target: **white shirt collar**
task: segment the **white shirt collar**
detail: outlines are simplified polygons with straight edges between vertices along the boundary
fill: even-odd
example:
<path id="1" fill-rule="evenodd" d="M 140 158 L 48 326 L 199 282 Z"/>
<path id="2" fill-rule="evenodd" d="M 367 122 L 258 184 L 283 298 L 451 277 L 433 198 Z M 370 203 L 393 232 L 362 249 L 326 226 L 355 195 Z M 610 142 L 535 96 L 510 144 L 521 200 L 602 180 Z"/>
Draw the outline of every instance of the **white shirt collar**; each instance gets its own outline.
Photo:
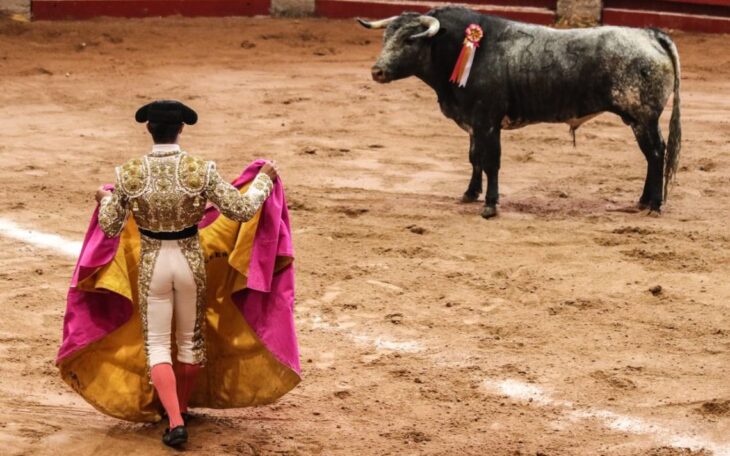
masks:
<path id="1" fill-rule="evenodd" d="M 151 156 L 160 157 L 168 156 L 177 154 L 177 153 L 181 152 L 181 147 L 177 144 L 154 144 L 152 147 Z"/>
<path id="2" fill-rule="evenodd" d="M 154 144 L 152 147 L 152 151 L 153 153 L 158 152 L 179 152 L 181 149 L 179 145 L 180 144 Z"/>

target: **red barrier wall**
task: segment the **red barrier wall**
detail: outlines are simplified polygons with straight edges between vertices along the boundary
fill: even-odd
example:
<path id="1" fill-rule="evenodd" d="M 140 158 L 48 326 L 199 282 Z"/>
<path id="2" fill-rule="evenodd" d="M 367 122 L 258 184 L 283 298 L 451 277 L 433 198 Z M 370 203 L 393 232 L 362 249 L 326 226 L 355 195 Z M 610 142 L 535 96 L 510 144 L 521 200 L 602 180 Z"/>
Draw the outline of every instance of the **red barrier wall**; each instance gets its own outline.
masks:
<path id="1" fill-rule="evenodd" d="M 83 19 L 102 16 L 123 17 L 142 17 L 180 15 L 185 16 L 241 16 L 268 15 L 270 10 L 270 0 L 31 0 L 31 12 L 33 20 L 50 20 Z"/>
<path id="2" fill-rule="evenodd" d="M 238 16 L 269 15 L 272 0 L 31 0 L 31 12 L 34 20 L 84 19 L 101 16 L 128 17 L 166 16 L 172 15 L 193 16 Z M 699 32 L 730 33 L 730 0 L 603 0 L 602 22 L 606 24 L 640 27 L 655 27 Z M 369 17 L 383 17 L 398 14 L 405 10 L 426 12 L 435 5 L 448 4 L 435 1 L 407 0 L 315 0 L 315 12 L 317 16 L 334 18 Z M 478 11 L 532 23 L 551 24 L 555 22 L 555 12 L 556 0 L 460 0 Z"/>
<path id="3" fill-rule="evenodd" d="M 730 33 L 730 0 L 604 0 L 604 6 L 602 18 L 604 24 L 640 27 L 653 27 L 711 33 Z"/>
<path id="4" fill-rule="evenodd" d="M 434 7 L 434 2 L 413 0 L 398 1 L 382 0 L 315 0 L 315 15 L 323 17 L 340 18 L 366 17 L 370 18 L 379 17 L 387 17 L 399 14 L 404 11 L 426 12 Z M 491 14 L 516 20 L 533 23 L 546 25 L 555 23 L 555 2 L 550 0 L 503 1 L 492 1 L 468 0 L 471 8 L 483 13 Z M 538 5 L 552 5 L 552 9 Z"/>

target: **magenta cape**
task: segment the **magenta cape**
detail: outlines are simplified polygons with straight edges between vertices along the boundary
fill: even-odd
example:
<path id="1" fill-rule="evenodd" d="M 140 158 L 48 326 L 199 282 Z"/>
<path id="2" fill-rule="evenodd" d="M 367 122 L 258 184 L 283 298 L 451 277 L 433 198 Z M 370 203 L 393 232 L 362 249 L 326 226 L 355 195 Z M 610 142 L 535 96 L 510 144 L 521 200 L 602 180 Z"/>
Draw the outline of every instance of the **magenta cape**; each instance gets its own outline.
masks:
<path id="1" fill-rule="evenodd" d="M 220 342 L 215 343 L 225 355 L 209 357 L 207 380 L 201 388 L 213 389 L 218 383 L 225 392 L 201 391 L 193 404 L 219 408 L 255 405 L 272 402 L 299 383 L 300 366 L 293 311 L 294 303 L 294 284 L 293 249 L 289 217 L 282 182 L 277 178 L 271 196 L 266 200 L 254 226 L 240 225 L 222 217 L 216 207 L 210 206 L 199 226 L 202 245 L 205 237 L 215 236 L 218 243 L 221 225 L 230 232 L 232 227 L 239 240 L 233 250 L 243 243 L 241 232 L 247 229 L 255 230 L 252 243 L 248 241 L 246 252 L 250 256 L 243 289 L 231 289 L 229 295 L 212 299 L 217 306 L 225 306 L 225 302 L 231 302 L 243 317 L 239 326 L 241 332 L 254 332 L 246 343 L 248 348 L 231 348 Z M 140 380 L 140 396 L 122 405 L 105 403 L 116 399 L 105 398 L 101 391 L 113 387 L 116 380 L 98 378 L 107 375 L 119 377 L 125 361 L 125 347 L 100 347 L 111 334 L 123 332 L 122 327 L 137 315 L 135 300 L 107 289 L 90 289 L 78 285 L 121 259 L 120 242 L 125 243 L 124 248 L 134 244 L 125 240 L 138 234 L 135 226 L 131 235 L 107 238 L 98 225 L 98 206 L 92 217 L 73 276 L 68 294 L 62 341 L 56 361 L 65 380 L 95 407 L 111 415 L 136 421 L 152 421 L 158 417 L 153 411 L 158 405 L 139 377 L 139 368 L 123 370 L 133 384 Z M 256 160 L 232 183 L 239 189 L 254 179 L 264 161 Z M 216 324 L 214 318 L 213 326 L 222 330 L 205 338 L 246 339 L 246 335 L 233 334 L 227 321 Z M 94 360 L 95 352 L 107 352 L 106 358 Z M 114 371 L 99 364 L 117 364 Z M 127 350 L 139 359 L 139 350 Z M 261 371 L 257 373 L 241 373 L 244 369 Z M 247 365 L 246 357 L 259 360 Z M 225 312 L 220 312 L 219 320 L 226 320 Z M 232 382 L 252 384 L 230 386 Z M 209 265 L 209 285 L 212 278 Z"/>

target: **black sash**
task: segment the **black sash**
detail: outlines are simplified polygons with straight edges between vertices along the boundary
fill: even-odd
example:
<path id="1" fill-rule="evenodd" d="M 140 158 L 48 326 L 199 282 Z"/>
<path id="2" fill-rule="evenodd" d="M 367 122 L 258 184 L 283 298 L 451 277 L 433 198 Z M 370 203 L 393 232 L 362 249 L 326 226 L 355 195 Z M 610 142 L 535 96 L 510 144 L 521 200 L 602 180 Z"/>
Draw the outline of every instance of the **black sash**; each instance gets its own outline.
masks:
<path id="1" fill-rule="evenodd" d="M 139 232 L 143 235 L 150 238 L 160 240 L 175 240 L 184 239 L 193 236 L 198 233 L 198 229 L 197 225 L 193 225 L 180 231 L 172 232 L 155 232 L 139 228 Z"/>

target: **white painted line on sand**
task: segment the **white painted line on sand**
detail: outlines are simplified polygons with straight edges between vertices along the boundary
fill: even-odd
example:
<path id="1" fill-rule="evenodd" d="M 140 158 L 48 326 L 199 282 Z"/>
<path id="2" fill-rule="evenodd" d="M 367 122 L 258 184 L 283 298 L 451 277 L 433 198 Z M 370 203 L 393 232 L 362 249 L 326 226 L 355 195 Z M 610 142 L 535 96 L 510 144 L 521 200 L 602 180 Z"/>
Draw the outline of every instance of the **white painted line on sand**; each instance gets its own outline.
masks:
<path id="1" fill-rule="evenodd" d="M 717 442 L 686 434 L 682 431 L 643 419 L 595 408 L 580 407 L 569 401 L 555 399 L 539 386 L 514 379 L 485 379 L 482 384 L 482 389 L 492 394 L 497 393 L 518 400 L 528 402 L 541 407 L 555 407 L 563 409 L 567 419 L 574 422 L 579 420 L 592 419 L 600 421 L 606 428 L 616 431 L 648 436 L 668 446 L 697 450 L 704 449 L 712 451 L 715 456 L 730 456 L 730 444 Z M 382 349 L 407 352 L 421 352 L 428 348 L 415 341 L 389 341 L 379 337 L 358 334 L 350 330 L 353 325 L 347 324 L 343 325 L 328 323 L 322 316 L 315 314 L 311 319 L 312 328 L 341 334 L 362 345 L 375 346 L 376 349 Z M 338 287 L 333 286 L 328 288 L 319 300 L 311 300 L 313 305 L 319 301 L 329 304 L 333 303 L 342 292 Z M 441 363 L 436 359 L 431 359 L 436 365 Z"/>
<path id="2" fill-rule="evenodd" d="M 642 419 L 620 414 L 610 411 L 592 408 L 578 408 L 571 402 L 553 398 L 539 386 L 512 379 L 499 380 L 487 379 L 482 384 L 483 388 L 493 393 L 498 393 L 516 400 L 527 401 L 540 406 L 548 406 L 564 408 L 567 419 L 575 421 L 586 419 L 595 419 L 601 421 L 607 428 L 618 431 L 650 436 L 667 445 L 677 447 L 690 448 L 694 450 L 704 449 L 712 451 L 716 456 L 730 456 L 730 444 L 722 443 L 685 434 L 674 429 Z M 13 222 L 0 218 L 0 235 L 16 239 L 27 243 L 59 252 L 74 257 L 79 254 L 82 242 L 66 240 L 60 236 L 22 228 Z M 326 321 L 320 315 L 314 315 L 310 321 L 313 328 L 341 334 L 362 345 L 372 346 L 377 349 L 408 352 L 420 352 L 424 350 L 423 345 L 415 341 L 398 341 L 365 334 L 360 334 L 350 331 L 348 327 L 334 325 Z M 337 290 L 331 290 L 320 299 L 325 302 L 332 302 L 341 293 Z"/>
<path id="3" fill-rule="evenodd" d="M 336 332 L 350 338 L 355 342 L 361 345 L 374 346 L 376 349 L 381 350 L 405 352 L 409 352 L 413 353 L 422 351 L 423 347 L 417 341 L 398 341 L 383 337 L 364 334 L 360 334 L 351 332 L 347 328 L 332 324 L 326 321 L 319 315 L 315 315 L 311 317 L 311 325 L 314 329 L 318 329 L 330 332 Z"/>
<path id="4" fill-rule="evenodd" d="M 355 324 L 351 322 L 333 324 L 326 321 L 321 315 L 314 313 L 310 318 L 310 323 L 313 328 L 330 332 L 336 332 L 349 338 L 360 345 L 374 346 L 378 350 L 409 352 L 419 352 L 423 350 L 422 345 L 415 341 L 399 341 L 380 336 L 375 336 L 359 333 L 355 333 L 349 330 Z M 310 300 L 304 303 L 308 308 L 312 305 L 316 305 L 321 302 L 327 304 L 333 303 L 342 292 L 338 287 L 329 287 L 321 297 L 317 300 Z M 375 281 L 367 281 L 372 283 L 388 285 L 384 287 L 393 290 L 394 285 L 384 283 Z M 300 304 L 300 308 L 305 307 Z M 401 288 L 397 287 L 400 292 Z"/>
<path id="5" fill-rule="evenodd" d="M 372 285 L 374 285 L 393 291 L 401 293 L 405 291 L 400 287 L 389 283 L 376 280 L 367 280 L 366 282 Z"/>
<path id="6" fill-rule="evenodd" d="M 712 451 L 715 456 L 730 456 L 730 444 L 724 444 L 695 436 L 684 434 L 680 431 L 657 423 L 653 423 L 644 419 L 629 416 L 610 411 L 587 407 L 583 408 L 576 406 L 571 402 L 553 398 L 539 386 L 512 379 L 498 381 L 487 379 L 482 384 L 483 388 L 491 392 L 495 392 L 515 400 L 525 401 L 542 406 L 551 406 L 565 409 L 565 416 L 572 421 L 594 419 L 602 422 L 605 427 L 614 431 L 651 436 L 663 444 L 680 448 L 688 448 L 695 451 L 703 449 Z"/>
<path id="7" fill-rule="evenodd" d="M 67 240 L 60 236 L 23 228 L 11 221 L 0 217 L 0 235 L 11 238 L 16 239 L 35 246 L 56 251 L 72 257 L 78 257 L 81 250 L 82 242 Z"/>
<path id="8" fill-rule="evenodd" d="M 523 401 L 529 401 L 541 405 L 554 405 L 568 407 L 572 407 L 572 403 L 565 401 L 557 401 L 548 396 L 539 386 L 512 379 L 502 380 L 503 381 L 489 380 L 485 380 L 481 386 L 493 392 L 495 391 L 510 398 Z"/>

